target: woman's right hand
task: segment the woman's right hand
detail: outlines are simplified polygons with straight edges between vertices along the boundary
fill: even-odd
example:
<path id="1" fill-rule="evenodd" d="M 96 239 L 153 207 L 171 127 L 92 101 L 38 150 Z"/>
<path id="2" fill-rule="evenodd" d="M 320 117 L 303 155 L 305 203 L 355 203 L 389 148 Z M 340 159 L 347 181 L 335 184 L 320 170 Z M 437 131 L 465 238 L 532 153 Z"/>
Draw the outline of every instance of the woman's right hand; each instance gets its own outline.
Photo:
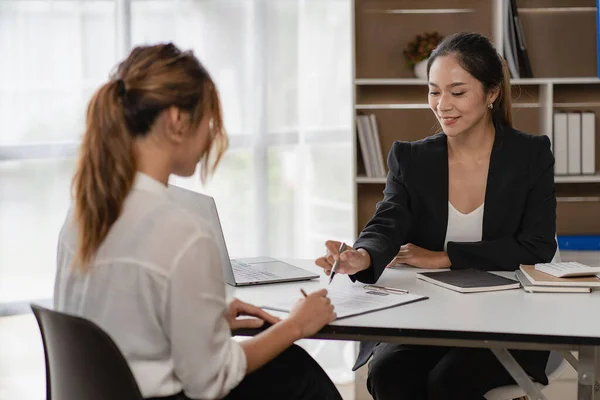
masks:
<path id="1" fill-rule="evenodd" d="M 293 307 L 287 319 L 288 322 L 292 322 L 297 328 L 301 339 L 302 338 L 313 335 L 326 325 L 335 320 L 337 316 L 334 311 L 334 307 L 327 295 L 327 289 L 322 289 L 308 295 L 307 297 L 300 300 Z"/>
<path id="2" fill-rule="evenodd" d="M 329 240 L 325 242 L 327 250 L 326 255 L 315 260 L 315 264 L 324 269 L 326 274 L 330 275 L 334 263 L 339 257 L 340 261 L 338 269 L 336 273 L 351 275 L 366 269 L 370 267 L 371 261 L 369 253 L 363 249 L 356 250 L 349 246 L 340 254 L 338 253 L 342 242 Z"/>

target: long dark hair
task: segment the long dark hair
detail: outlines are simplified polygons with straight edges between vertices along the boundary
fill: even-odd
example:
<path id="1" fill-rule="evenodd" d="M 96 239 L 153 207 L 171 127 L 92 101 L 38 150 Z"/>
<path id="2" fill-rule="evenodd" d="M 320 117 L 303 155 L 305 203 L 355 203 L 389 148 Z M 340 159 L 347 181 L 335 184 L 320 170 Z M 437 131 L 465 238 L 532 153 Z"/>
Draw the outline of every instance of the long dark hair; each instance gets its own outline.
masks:
<path id="1" fill-rule="evenodd" d="M 160 112 L 172 106 L 190 112 L 192 127 L 197 128 L 206 115 L 212 115 L 210 142 L 201 160 L 203 181 L 214 169 L 228 145 L 228 139 L 223 127 L 221 108 L 217 89 L 208 73 L 192 52 L 183 52 L 171 43 L 151 46 L 135 47 L 125 61 L 121 62 L 109 81 L 100 87 L 93 96 L 87 110 L 86 126 L 73 183 L 75 202 L 75 217 L 78 225 L 79 239 L 75 261 L 82 270 L 86 270 L 89 263 L 121 212 L 124 200 L 131 190 L 137 168 L 134 150 L 134 138 L 146 136 Z"/>
<path id="2" fill-rule="evenodd" d="M 442 41 L 433 51 L 428 61 L 427 68 L 427 77 L 429 73 L 432 63 L 438 56 L 455 55 L 461 67 L 482 83 L 485 94 L 496 88 L 500 91 L 494 103 L 491 111 L 493 124 L 498 127 L 504 125 L 512 128 L 512 114 L 511 97 L 510 74 L 504 58 L 500 56 L 488 38 L 480 34 L 462 32 L 445 37 Z"/>

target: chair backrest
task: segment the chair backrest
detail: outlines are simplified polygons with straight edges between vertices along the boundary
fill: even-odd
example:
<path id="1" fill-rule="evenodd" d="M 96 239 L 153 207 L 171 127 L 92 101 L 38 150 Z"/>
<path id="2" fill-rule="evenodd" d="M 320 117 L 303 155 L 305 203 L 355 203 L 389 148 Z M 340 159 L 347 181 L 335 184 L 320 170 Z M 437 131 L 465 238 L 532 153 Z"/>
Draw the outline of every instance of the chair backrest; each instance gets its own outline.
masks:
<path id="1" fill-rule="evenodd" d="M 46 364 L 47 400 L 142 400 L 142 396 L 132 373 L 125 359 L 111 338 L 95 324 L 83 318 L 68 315 L 32 304 L 31 307 L 38 323 L 43 340 Z"/>
<path id="2" fill-rule="evenodd" d="M 547 362 L 545 371 L 550 381 L 555 380 L 554 376 L 558 373 L 558 374 L 562 374 L 569 364 L 563 357 L 560 352 L 556 351 L 551 351 Z"/>

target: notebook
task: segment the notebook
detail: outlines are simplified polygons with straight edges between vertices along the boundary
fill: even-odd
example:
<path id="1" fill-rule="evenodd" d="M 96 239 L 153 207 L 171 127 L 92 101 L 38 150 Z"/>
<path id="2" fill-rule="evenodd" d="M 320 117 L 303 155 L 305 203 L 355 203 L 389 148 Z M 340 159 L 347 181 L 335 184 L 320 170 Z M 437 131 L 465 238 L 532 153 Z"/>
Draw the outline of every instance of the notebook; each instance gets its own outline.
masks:
<path id="1" fill-rule="evenodd" d="M 460 270 L 454 270 L 438 272 L 421 272 L 417 273 L 417 278 L 461 293 L 468 293 L 516 289 L 520 287 L 519 282 L 484 271 L 473 269 L 462 269 Z"/>
<path id="2" fill-rule="evenodd" d="M 562 278 L 558 278 L 535 269 L 534 265 L 521 265 L 520 269 L 530 282 L 536 285 L 545 286 L 561 286 L 584 287 L 600 287 L 600 280 L 597 276 Z"/>
<path id="3" fill-rule="evenodd" d="M 561 278 L 584 276 L 592 276 L 600 274 L 600 267 L 593 267 L 576 262 L 559 262 L 557 263 L 541 263 L 535 264 L 535 270 L 540 271 L 553 276 Z"/>
<path id="4" fill-rule="evenodd" d="M 550 293 L 554 292 L 567 293 L 590 293 L 592 288 L 586 287 L 562 286 L 545 286 L 533 284 L 525 275 L 521 270 L 515 271 L 515 276 L 521 284 L 522 288 L 527 292 L 534 293 Z"/>
<path id="5" fill-rule="evenodd" d="M 345 285 L 341 287 L 328 287 L 328 296 L 334 306 L 334 311 L 339 319 L 407 304 L 427 299 L 427 296 L 409 293 L 402 290 L 373 285 L 362 285 L 357 283 L 352 285 Z M 271 299 L 260 305 L 261 308 L 278 311 L 290 312 L 294 305 L 302 297 L 298 291 L 298 296 L 294 296 L 281 299 Z"/>

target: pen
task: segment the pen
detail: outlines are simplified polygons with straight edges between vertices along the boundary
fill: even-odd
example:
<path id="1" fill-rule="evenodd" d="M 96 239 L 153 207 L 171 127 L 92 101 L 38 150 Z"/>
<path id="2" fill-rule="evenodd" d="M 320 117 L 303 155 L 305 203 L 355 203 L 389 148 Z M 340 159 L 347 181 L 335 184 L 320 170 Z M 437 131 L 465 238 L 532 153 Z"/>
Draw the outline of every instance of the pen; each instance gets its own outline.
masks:
<path id="1" fill-rule="evenodd" d="M 330 285 L 334 276 L 337 272 L 339 268 L 340 260 L 339 256 L 346 248 L 346 244 L 342 242 L 339 249 L 338 253 L 338 259 L 334 262 L 330 275 L 329 283 Z"/>
<path id="2" fill-rule="evenodd" d="M 300 289 L 301 292 L 304 297 L 306 298 L 307 296 L 306 292 L 302 289 Z"/>

